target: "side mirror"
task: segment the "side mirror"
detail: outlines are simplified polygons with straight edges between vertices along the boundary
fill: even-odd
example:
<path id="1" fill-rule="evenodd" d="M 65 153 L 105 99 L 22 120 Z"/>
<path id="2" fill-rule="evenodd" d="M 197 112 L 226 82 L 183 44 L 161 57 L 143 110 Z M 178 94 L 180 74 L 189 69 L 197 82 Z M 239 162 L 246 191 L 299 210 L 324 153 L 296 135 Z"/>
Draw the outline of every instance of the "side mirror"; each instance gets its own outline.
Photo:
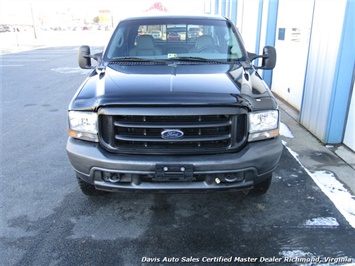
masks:
<path id="1" fill-rule="evenodd" d="M 79 47 L 78 56 L 78 63 L 80 67 L 80 68 L 85 69 L 91 69 L 91 62 L 90 47 L 86 45 L 84 45 Z"/>
<path id="2" fill-rule="evenodd" d="M 265 46 L 263 49 L 262 64 L 261 68 L 267 70 L 271 70 L 275 67 L 276 63 L 276 50 L 274 47 L 270 46 Z"/>
<path id="3" fill-rule="evenodd" d="M 275 67 L 276 63 L 276 50 L 274 47 L 270 46 L 265 46 L 263 49 L 263 55 L 257 55 L 252 53 L 248 53 L 248 54 L 250 61 L 252 61 L 258 58 L 262 58 L 262 64 L 261 66 L 257 66 L 256 69 L 272 70 Z"/>

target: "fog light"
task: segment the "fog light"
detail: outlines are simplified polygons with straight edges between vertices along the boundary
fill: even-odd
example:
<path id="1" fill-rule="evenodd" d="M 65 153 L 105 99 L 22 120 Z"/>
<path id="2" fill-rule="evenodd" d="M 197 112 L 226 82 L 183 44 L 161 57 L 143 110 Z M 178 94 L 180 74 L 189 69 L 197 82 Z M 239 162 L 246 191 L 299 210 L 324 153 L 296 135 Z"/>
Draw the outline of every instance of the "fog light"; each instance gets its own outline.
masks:
<path id="1" fill-rule="evenodd" d="M 110 182 L 115 183 L 119 182 L 121 179 L 119 174 L 112 174 L 109 179 Z"/>
<path id="2" fill-rule="evenodd" d="M 116 183 L 121 181 L 121 177 L 120 174 L 117 173 L 103 172 L 103 177 L 102 177 L 105 182 L 107 182 Z"/>
<path id="3" fill-rule="evenodd" d="M 242 173 L 232 173 L 230 174 L 226 174 L 225 177 L 225 181 L 228 182 L 238 182 L 243 180 L 244 178 Z"/>

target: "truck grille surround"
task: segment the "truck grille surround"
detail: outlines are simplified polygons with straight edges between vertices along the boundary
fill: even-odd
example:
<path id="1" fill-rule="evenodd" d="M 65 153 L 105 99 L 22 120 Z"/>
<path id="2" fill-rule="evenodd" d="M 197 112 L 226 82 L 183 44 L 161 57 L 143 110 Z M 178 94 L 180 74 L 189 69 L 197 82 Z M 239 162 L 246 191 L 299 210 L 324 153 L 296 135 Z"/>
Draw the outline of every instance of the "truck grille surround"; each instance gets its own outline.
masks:
<path id="1" fill-rule="evenodd" d="M 140 154 L 197 154 L 220 153 L 239 150 L 243 147 L 247 139 L 247 111 L 241 108 L 210 108 L 172 108 L 167 108 L 131 108 L 104 108 L 99 110 L 99 131 L 100 143 L 107 151 L 115 153 Z M 166 136 L 166 133 L 172 133 L 172 136 Z"/>

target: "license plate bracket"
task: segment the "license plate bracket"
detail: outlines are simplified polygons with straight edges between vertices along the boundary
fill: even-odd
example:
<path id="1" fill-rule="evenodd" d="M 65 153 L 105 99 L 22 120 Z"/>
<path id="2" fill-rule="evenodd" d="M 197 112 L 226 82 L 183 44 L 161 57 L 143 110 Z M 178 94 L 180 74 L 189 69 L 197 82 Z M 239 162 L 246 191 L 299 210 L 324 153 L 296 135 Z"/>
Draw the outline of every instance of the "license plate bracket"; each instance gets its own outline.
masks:
<path id="1" fill-rule="evenodd" d="M 193 179 L 193 165 L 182 165 L 178 164 L 170 165 L 161 164 L 157 164 L 155 167 L 155 176 L 153 177 L 153 181 L 164 182 L 191 182 Z"/>

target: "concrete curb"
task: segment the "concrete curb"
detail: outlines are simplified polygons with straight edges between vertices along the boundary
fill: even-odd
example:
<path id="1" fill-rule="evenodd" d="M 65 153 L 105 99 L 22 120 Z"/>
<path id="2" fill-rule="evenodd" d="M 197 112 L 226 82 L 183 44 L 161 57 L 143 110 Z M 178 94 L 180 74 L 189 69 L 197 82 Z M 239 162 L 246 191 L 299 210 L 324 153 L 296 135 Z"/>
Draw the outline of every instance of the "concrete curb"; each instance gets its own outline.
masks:
<path id="1" fill-rule="evenodd" d="M 355 196 L 355 182 L 354 153 L 342 145 L 336 146 L 326 146 L 322 143 L 301 125 L 299 123 L 299 115 L 297 111 L 281 100 L 277 98 L 281 113 L 281 122 L 285 124 L 290 130 L 294 136 L 293 138 L 282 136 L 282 139 L 287 142 L 287 146 L 299 155 L 298 158 L 301 163 L 311 172 L 316 171 L 329 171 L 333 173 L 342 184 L 349 190 L 351 194 Z"/>

